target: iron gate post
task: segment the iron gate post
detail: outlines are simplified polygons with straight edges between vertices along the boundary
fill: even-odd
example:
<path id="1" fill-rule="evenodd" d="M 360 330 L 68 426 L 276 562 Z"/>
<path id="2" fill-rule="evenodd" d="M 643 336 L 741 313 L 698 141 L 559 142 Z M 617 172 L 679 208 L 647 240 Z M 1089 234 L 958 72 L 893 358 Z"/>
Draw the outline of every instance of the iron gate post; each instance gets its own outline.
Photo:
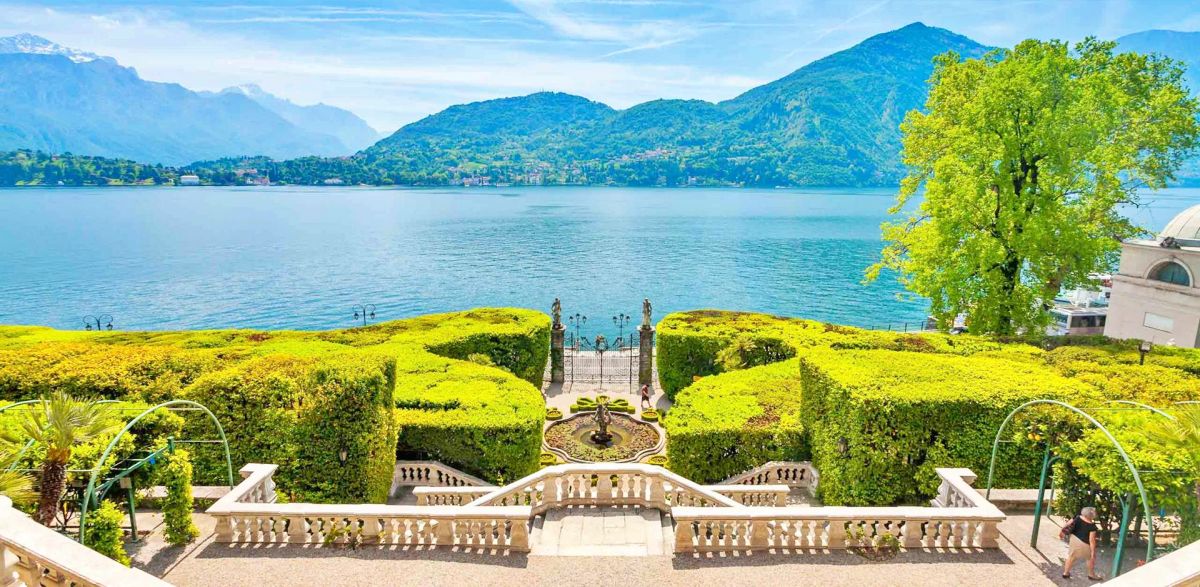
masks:
<path id="1" fill-rule="evenodd" d="M 561 323 L 554 326 L 551 333 L 551 383 L 564 383 L 565 379 L 565 363 L 564 350 L 565 328 Z"/>
<path id="2" fill-rule="evenodd" d="M 638 385 L 649 385 L 653 389 L 653 358 L 654 328 L 648 325 L 644 325 L 639 328 L 639 362 Z"/>

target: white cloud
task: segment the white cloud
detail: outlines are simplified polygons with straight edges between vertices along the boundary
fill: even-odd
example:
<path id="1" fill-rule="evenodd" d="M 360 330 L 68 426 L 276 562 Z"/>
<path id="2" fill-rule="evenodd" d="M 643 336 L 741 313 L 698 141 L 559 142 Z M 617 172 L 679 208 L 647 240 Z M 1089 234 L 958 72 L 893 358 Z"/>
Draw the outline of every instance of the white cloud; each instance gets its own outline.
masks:
<path id="1" fill-rule="evenodd" d="M 390 130 L 456 103 L 549 90 L 571 92 L 621 108 L 662 96 L 725 100 L 763 81 L 752 76 L 718 73 L 691 66 L 620 63 L 575 56 L 576 51 L 541 50 L 549 41 L 541 38 L 518 44 L 504 39 L 476 39 L 479 43 L 439 42 L 438 34 L 357 36 L 351 44 L 337 38 L 284 40 L 263 38 L 237 28 L 210 27 L 163 10 L 73 11 L 16 5 L 0 10 L 0 35 L 28 31 L 72 47 L 114 57 L 124 65 L 135 67 L 144 79 L 179 83 L 191 89 L 213 91 L 237 84 L 256 83 L 268 91 L 302 104 L 321 102 L 353 110 L 377 128 Z M 602 27 L 579 25 L 586 34 L 603 37 L 617 34 Z M 649 32 L 640 39 L 655 39 Z"/>

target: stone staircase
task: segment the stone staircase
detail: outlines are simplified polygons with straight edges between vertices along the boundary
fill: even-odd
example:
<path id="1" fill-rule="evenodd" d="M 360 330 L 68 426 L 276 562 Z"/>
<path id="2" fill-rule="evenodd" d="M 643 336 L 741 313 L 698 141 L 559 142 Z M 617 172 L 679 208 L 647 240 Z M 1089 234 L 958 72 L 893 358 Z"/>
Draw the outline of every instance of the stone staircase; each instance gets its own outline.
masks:
<path id="1" fill-rule="evenodd" d="M 530 535 L 530 556 L 660 556 L 670 554 L 674 540 L 674 533 L 669 514 L 662 513 L 658 509 L 633 506 L 620 507 L 616 506 L 590 507 L 582 506 L 554 509 L 535 517 Z"/>

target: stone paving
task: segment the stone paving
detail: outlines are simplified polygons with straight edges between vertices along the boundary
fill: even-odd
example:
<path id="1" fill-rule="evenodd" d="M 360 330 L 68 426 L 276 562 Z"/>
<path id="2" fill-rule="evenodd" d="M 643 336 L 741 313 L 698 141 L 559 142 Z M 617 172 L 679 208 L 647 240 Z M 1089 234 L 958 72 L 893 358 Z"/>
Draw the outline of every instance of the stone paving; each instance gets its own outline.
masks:
<path id="1" fill-rule="evenodd" d="M 666 545 L 673 544 L 673 533 L 658 510 L 632 507 L 581 507 L 552 510 L 539 518 L 531 534 L 531 556 L 655 556 L 664 554 Z"/>

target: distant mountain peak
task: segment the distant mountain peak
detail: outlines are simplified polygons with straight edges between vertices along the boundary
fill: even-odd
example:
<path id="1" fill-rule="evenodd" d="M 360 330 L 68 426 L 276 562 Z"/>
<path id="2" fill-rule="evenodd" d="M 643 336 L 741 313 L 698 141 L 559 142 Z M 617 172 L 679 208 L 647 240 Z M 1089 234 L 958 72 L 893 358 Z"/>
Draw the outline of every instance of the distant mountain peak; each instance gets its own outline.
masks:
<path id="1" fill-rule="evenodd" d="M 99 60 L 104 58 L 93 53 L 82 51 L 64 46 L 39 36 L 28 33 L 21 33 L 10 37 L 0 37 L 0 54 L 15 54 L 57 55 L 66 57 L 77 64 Z"/>

